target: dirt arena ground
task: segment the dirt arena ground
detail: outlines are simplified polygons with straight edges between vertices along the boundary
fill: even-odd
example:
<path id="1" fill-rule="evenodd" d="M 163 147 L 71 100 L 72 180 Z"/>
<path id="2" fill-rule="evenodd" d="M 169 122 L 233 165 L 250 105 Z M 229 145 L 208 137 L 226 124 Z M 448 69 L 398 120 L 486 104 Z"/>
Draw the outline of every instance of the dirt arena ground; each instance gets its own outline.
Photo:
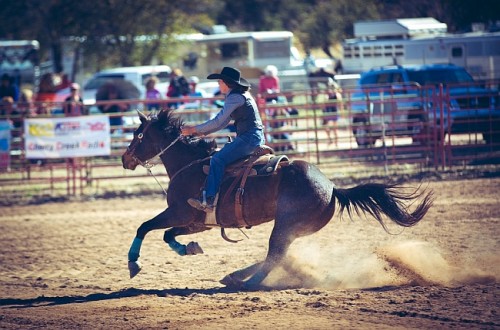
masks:
<path id="1" fill-rule="evenodd" d="M 154 232 L 147 236 L 141 252 L 142 272 L 133 279 L 129 279 L 127 253 L 138 225 L 161 211 L 166 206 L 162 196 L 98 200 L 5 207 L 0 208 L 0 292 L 0 328 L 7 329 L 336 329 L 344 328 L 369 329 L 407 328 L 417 329 L 500 329 L 499 304 L 500 252 L 500 178 L 429 182 L 427 187 L 434 190 L 436 199 L 426 218 L 415 227 L 403 230 L 391 224 L 388 235 L 374 219 L 361 217 L 334 219 L 319 233 L 295 242 L 284 266 L 273 272 L 265 284 L 273 289 L 251 292 L 229 290 L 218 282 L 227 274 L 264 258 L 272 223 L 246 230 L 247 239 L 237 230 L 228 230 L 228 237 L 244 239 L 235 245 L 224 241 L 217 229 L 188 237 L 180 237 L 181 242 L 197 241 L 206 253 L 202 255 L 179 257 L 162 242 L 162 232 Z"/>

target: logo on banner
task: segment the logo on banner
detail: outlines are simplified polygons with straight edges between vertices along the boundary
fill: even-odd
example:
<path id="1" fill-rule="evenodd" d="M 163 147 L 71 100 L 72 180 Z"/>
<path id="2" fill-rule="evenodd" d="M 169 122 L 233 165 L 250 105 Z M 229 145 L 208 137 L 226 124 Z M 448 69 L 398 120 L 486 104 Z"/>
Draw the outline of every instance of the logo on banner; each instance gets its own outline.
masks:
<path id="1" fill-rule="evenodd" d="M 50 137 L 54 136 L 54 127 L 53 122 L 48 122 L 46 123 L 29 123 L 28 130 L 30 135 L 36 137 Z"/>
<path id="2" fill-rule="evenodd" d="M 64 122 L 57 122 L 55 126 L 54 131 L 56 136 L 61 136 L 77 134 L 81 131 L 81 127 L 80 122 L 76 121 L 66 121 Z"/>
<path id="3" fill-rule="evenodd" d="M 107 129 L 107 125 L 105 123 L 101 122 L 90 122 L 86 124 L 89 126 L 89 130 L 93 132 L 100 131 L 104 131 Z"/>

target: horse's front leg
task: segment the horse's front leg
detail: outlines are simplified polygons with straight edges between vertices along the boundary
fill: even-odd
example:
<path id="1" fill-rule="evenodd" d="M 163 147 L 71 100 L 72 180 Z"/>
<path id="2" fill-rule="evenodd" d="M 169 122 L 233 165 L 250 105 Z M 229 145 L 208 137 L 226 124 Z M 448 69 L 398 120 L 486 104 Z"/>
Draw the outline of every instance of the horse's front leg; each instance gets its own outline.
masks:
<path id="1" fill-rule="evenodd" d="M 186 212 L 178 212 L 173 208 L 168 208 L 153 218 L 141 224 L 137 231 L 136 236 L 133 241 L 129 250 L 128 257 L 128 266 L 130 273 L 130 278 L 132 278 L 140 272 L 141 266 L 139 262 L 140 252 L 143 240 L 148 233 L 153 230 L 170 228 L 171 227 L 179 227 L 186 226 L 194 220 L 192 213 Z"/>
<path id="2" fill-rule="evenodd" d="M 178 227 L 172 228 L 166 231 L 164 235 L 164 240 L 169 246 L 173 250 L 182 256 L 187 255 L 191 255 L 202 254 L 204 253 L 198 243 L 193 241 L 185 245 L 180 243 L 176 240 L 176 236 L 193 234 L 194 233 L 205 231 L 211 228 L 200 226 L 201 227 L 189 226 L 187 227 Z"/>

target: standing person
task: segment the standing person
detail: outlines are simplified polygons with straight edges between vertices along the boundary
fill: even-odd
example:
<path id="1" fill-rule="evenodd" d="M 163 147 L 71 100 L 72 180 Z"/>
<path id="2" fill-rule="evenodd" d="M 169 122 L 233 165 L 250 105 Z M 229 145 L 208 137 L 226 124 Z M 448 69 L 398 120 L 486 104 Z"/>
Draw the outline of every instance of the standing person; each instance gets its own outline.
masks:
<path id="1" fill-rule="evenodd" d="M 5 73 L 1 76 L 0 87 L 0 99 L 2 99 L 5 97 L 11 97 L 14 103 L 18 101 L 18 90 L 14 84 L 13 85 L 13 81 L 9 75 Z"/>
<path id="2" fill-rule="evenodd" d="M 210 113 L 203 111 L 199 111 L 203 108 L 208 109 L 211 102 L 202 100 L 202 98 L 206 98 L 210 96 L 206 92 L 196 87 L 199 82 L 199 78 L 195 76 L 192 76 L 188 79 L 191 91 L 182 106 L 184 110 L 193 111 L 185 118 L 190 122 L 201 122 L 209 119 Z"/>
<path id="3" fill-rule="evenodd" d="M 307 50 L 306 53 L 306 57 L 304 58 L 303 65 L 307 75 L 311 74 L 312 72 L 316 71 L 316 64 L 314 56 L 311 54 L 310 50 Z"/>
<path id="4" fill-rule="evenodd" d="M 283 119 L 279 120 L 276 120 L 277 117 L 283 117 L 288 118 L 290 115 L 286 108 L 281 107 L 273 109 L 271 118 L 275 120 L 270 124 L 270 128 L 277 131 L 271 133 L 272 140 L 275 144 L 278 140 L 282 140 L 279 145 L 272 148 L 276 151 L 284 151 L 293 150 L 293 146 L 290 142 L 290 134 L 287 132 L 279 132 L 280 129 L 286 126 L 287 120 Z"/>
<path id="5" fill-rule="evenodd" d="M 63 111 L 64 111 L 65 116 L 71 117 L 76 116 L 80 116 L 84 114 L 84 109 L 83 100 L 79 94 L 80 88 L 79 84 L 73 82 L 70 86 L 70 95 L 65 100 Z"/>
<path id="6" fill-rule="evenodd" d="M 232 118 L 234 119 L 237 135 L 233 142 L 225 144 L 223 148 L 212 156 L 210 163 L 210 169 L 201 198 L 189 198 L 188 203 L 194 208 L 208 212 L 212 212 L 216 204 L 216 199 L 226 166 L 230 163 L 253 153 L 257 148 L 265 143 L 262 120 L 261 120 L 256 102 L 250 93 L 250 83 L 242 77 L 239 70 L 229 67 L 224 67 L 220 73 L 210 74 L 206 79 L 217 79 L 218 81 L 221 93 L 225 95 L 225 100 L 224 105 L 217 115 L 212 119 L 199 125 L 193 126 L 186 125 L 182 129 L 182 135 L 206 135 L 225 128 Z"/>
<path id="7" fill-rule="evenodd" d="M 205 97 L 205 95 L 202 91 L 197 88 L 197 86 L 199 82 L 199 78 L 196 76 L 191 76 L 188 81 L 190 87 L 190 91 L 189 96 L 192 97 Z"/>
<path id="8" fill-rule="evenodd" d="M 128 110 L 128 105 L 122 102 L 118 102 L 114 103 L 107 103 L 100 106 L 100 110 L 104 113 L 109 114 L 121 113 Z M 117 128 L 118 130 L 122 129 L 123 123 L 123 119 L 121 115 L 113 115 L 109 116 L 110 129 L 112 134 Z M 106 86 L 107 90 L 106 100 L 119 100 L 120 98 L 118 91 L 116 87 L 112 85 Z"/>
<path id="9" fill-rule="evenodd" d="M 259 80 L 259 93 L 266 95 L 266 102 L 277 101 L 277 96 L 273 94 L 280 93 L 280 82 L 278 76 L 278 70 L 276 66 L 272 65 L 268 65 L 265 70 L 265 74 L 261 76 Z"/>
<path id="10" fill-rule="evenodd" d="M 183 75 L 182 71 L 176 67 L 172 72 L 167 93 L 167 97 L 172 98 L 178 98 L 189 95 L 191 90 L 189 84 L 187 80 Z M 174 102 L 167 105 L 172 108 L 176 108 L 179 106 L 179 102 Z"/>
<path id="11" fill-rule="evenodd" d="M 149 78 L 146 83 L 146 91 L 145 98 L 148 100 L 160 100 L 161 98 L 161 93 L 156 89 L 156 85 L 158 82 L 158 78 L 153 76 L 153 77 Z M 160 104 L 156 103 L 148 103 L 147 106 L 148 110 L 159 110 L 160 108 Z"/>
<path id="12" fill-rule="evenodd" d="M 36 108 L 33 103 L 33 91 L 29 89 L 23 89 L 20 94 L 19 100 L 17 105 L 21 112 L 23 117 L 32 117 L 37 116 Z"/>
<path id="13" fill-rule="evenodd" d="M 209 97 L 208 93 L 201 89 L 197 88 L 197 86 L 199 82 L 199 78 L 196 76 L 191 76 L 188 80 L 190 88 L 190 92 L 188 95 L 189 98 L 207 98 Z M 189 100 L 184 104 L 184 108 L 187 109 L 200 109 L 202 105 L 203 104 L 209 106 L 210 102 L 205 101 L 201 102 L 203 101 L 199 99 L 197 100 Z"/>
<path id="14" fill-rule="evenodd" d="M 338 141 L 337 128 L 338 114 L 339 110 L 342 110 L 342 98 L 340 86 L 336 83 L 333 79 L 329 78 L 328 83 L 328 100 L 329 104 L 324 108 L 323 113 L 324 111 L 323 124 L 330 143 L 330 145 L 333 141 L 337 147 Z M 332 132 L 335 140 L 332 140 L 331 134 Z M 329 126 L 330 122 L 332 124 Z"/>
<path id="15" fill-rule="evenodd" d="M 60 76 L 61 81 L 59 85 L 56 86 L 56 88 L 58 91 L 69 87 L 70 88 L 71 88 L 72 83 L 67 74 L 63 73 L 61 73 Z"/>

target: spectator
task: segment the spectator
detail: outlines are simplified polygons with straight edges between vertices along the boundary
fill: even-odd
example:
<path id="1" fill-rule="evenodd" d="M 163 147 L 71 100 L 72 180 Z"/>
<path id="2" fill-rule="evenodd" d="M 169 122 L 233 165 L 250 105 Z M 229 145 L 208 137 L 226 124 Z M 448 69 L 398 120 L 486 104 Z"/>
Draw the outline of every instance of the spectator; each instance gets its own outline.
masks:
<path id="1" fill-rule="evenodd" d="M 128 105 L 124 103 L 120 102 L 108 102 L 108 103 L 101 105 L 100 108 L 102 112 L 108 114 L 113 114 L 109 117 L 109 121 L 112 134 L 117 128 L 121 129 L 123 125 L 123 119 L 121 115 L 113 115 L 117 113 L 122 113 L 128 109 Z M 118 100 L 119 96 L 118 91 L 115 86 L 111 85 L 107 85 L 107 93 L 106 100 L 112 101 L 113 100 Z"/>
<path id="2" fill-rule="evenodd" d="M 0 118 L 8 120 L 13 126 L 12 137 L 17 137 L 21 136 L 22 117 L 19 111 L 15 106 L 13 98 L 10 96 L 5 96 L 1 99 L 0 108 Z"/>
<path id="3" fill-rule="evenodd" d="M 192 97 L 204 97 L 204 93 L 196 88 L 199 82 L 199 78 L 196 76 L 191 76 L 188 81 L 190 87 L 190 91 L 189 96 Z"/>
<path id="4" fill-rule="evenodd" d="M 339 110 L 342 110 L 342 98 L 340 86 L 336 83 L 333 79 L 329 78 L 327 91 L 328 95 L 328 103 L 325 107 L 323 111 L 324 112 L 323 123 L 330 144 L 334 142 L 336 146 L 338 145 L 337 124 L 338 118 L 338 114 Z M 334 139 L 333 141 L 331 135 L 333 132 Z"/>
<path id="5" fill-rule="evenodd" d="M 284 151 L 293 150 L 293 147 L 290 141 L 290 134 L 287 132 L 281 132 L 278 131 L 286 126 L 288 120 L 283 118 L 277 119 L 279 117 L 283 117 L 288 118 L 290 115 L 287 109 L 282 107 L 272 109 L 272 116 L 273 121 L 269 126 L 274 130 L 271 135 L 273 143 L 280 143 L 272 148 L 276 151 Z"/>
<path id="6" fill-rule="evenodd" d="M 64 111 L 65 116 L 73 117 L 74 116 L 80 116 L 84 114 L 84 109 L 83 100 L 79 94 L 80 86 L 76 83 L 72 83 L 70 86 L 70 95 L 65 100 L 63 111 Z"/>
<path id="7" fill-rule="evenodd" d="M 280 82 L 278 76 L 278 69 L 273 65 L 268 65 L 265 70 L 265 74 L 261 76 L 259 80 L 259 93 L 266 95 L 266 102 L 277 101 L 277 96 L 272 94 L 280 93 Z"/>
<path id="8" fill-rule="evenodd" d="M 70 87 L 71 89 L 71 85 L 72 83 L 67 74 L 64 73 L 60 75 L 60 84 L 56 86 L 56 88 L 58 91 Z"/>
<path id="9" fill-rule="evenodd" d="M 23 115 L 23 116 L 32 117 L 37 115 L 36 108 L 34 105 L 33 100 L 33 91 L 29 89 L 23 89 L 21 92 L 17 106 L 20 111 Z"/>
<path id="10" fill-rule="evenodd" d="M 322 68 L 310 73 L 308 77 L 309 77 L 309 83 L 311 90 L 311 96 L 314 103 L 316 101 L 316 97 L 320 92 L 320 90 L 324 90 L 329 88 L 329 81 L 334 79 L 334 73 L 326 70 L 323 68 Z"/>
<path id="11" fill-rule="evenodd" d="M 0 101 L 0 116 L 5 118 L 10 120 L 13 113 L 13 111 L 14 99 L 10 96 L 3 96 Z"/>
<path id="12" fill-rule="evenodd" d="M 1 78 L 0 87 L 0 99 L 2 99 L 5 97 L 11 97 L 13 101 L 13 102 L 17 102 L 19 94 L 17 89 L 15 85 L 13 83 L 11 77 L 7 74 L 3 74 Z"/>
<path id="13" fill-rule="evenodd" d="M 310 49 L 306 51 L 306 56 L 303 62 L 303 65 L 307 75 L 311 74 L 312 72 L 316 71 L 316 65 L 314 56 L 310 53 Z"/>
<path id="14" fill-rule="evenodd" d="M 335 63 L 334 70 L 335 74 L 342 74 L 343 72 L 343 65 L 341 60 L 339 59 L 335 61 Z"/>
<path id="15" fill-rule="evenodd" d="M 183 75 L 182 71 L 177 68 L 172 71 L 168 89 L 167 93 L 167 97 L 172 98 L 178 98 L 189 95 L 191 91 L 189 84 L 187 80 Z M 172 108 L 178 108 L 180 102 L 175 102 L 171 103 L 168 103 L 168 106 Z"/>
<path id="16" fill-rule="evenodd" d="M 191 76 L 188 80 L 191 90 L 190 94 L 187 96 L 190 98 L 196 98 L 196 100 L 187 100 L 183 105 L 184 110 L 195 110 L 194 113 L 188 116 L 188 121 L 198 122 L 199 121 L 205 121 L 209 119 L 208 117 L 209 113 L 200 111 L 202 104 L 209 108 L 211 101 L 204 101 L 200 98 L 207 98 L 208 94 L 205 91 L 197 89 L 197 85 L 199 82 L 199 78 L 195 76 Z"/>
<path id="17" fill-rule="evenodd" d="M 198 98 L 204 98 L 208 97 L 208 94 L 204 91 L 197 88 L 197 86 L 199 82 L 199 78 L 195 76 L 191 76 L 188 81 L 189 82 L 190 90 L 189 97 Z M 185 104 L 185 108 L 200 108 L 202 103 L 201 100 L 196 100 Z"/>
<path id="18" fill-rule="evenodd" d="M 158 82 L 158 78 L 153 76 L 154 77 L 149 78 L 146 83 L 146 100 L 159 100 L 163 97 L 161 97 L 161 93 L 156 89 L 156 85 Z M 147 106 L 148 110 L 159 110 L 160 108 L 160 104 L 158 103 L 148 103 Z"/>

